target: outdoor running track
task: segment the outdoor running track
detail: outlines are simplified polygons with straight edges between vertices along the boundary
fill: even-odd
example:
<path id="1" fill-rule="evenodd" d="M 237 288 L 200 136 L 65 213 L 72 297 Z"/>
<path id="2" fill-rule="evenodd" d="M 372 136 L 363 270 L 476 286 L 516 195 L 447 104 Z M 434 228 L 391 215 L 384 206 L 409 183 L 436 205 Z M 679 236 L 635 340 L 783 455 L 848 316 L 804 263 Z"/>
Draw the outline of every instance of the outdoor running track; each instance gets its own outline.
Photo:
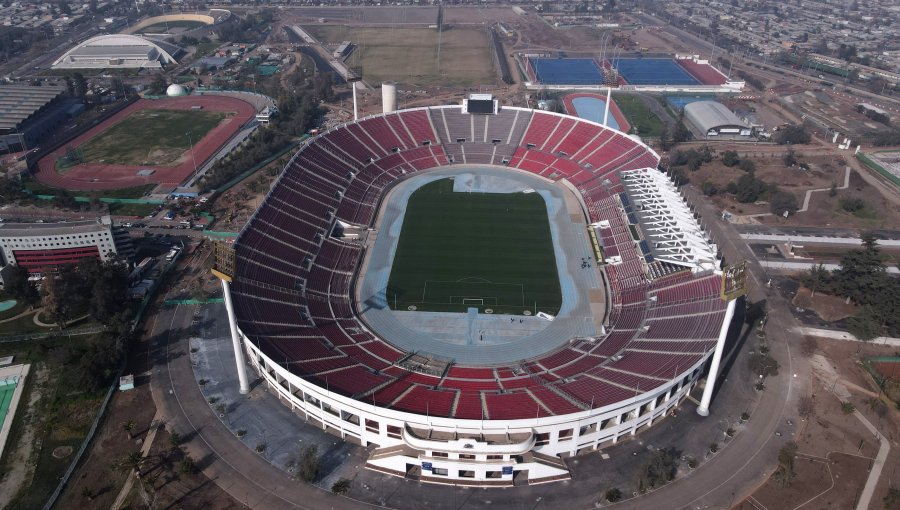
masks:
<path id="1" fill-rule="evenodd" d="M 141 99 L 42 158 L 37 164 L 35 175 L 39 181 L 50 186 L 78 191 L 115 189 L 150 184 L 159 184 L 176 187 L 194 171 L 194 159 L 198 168 L 212 156 L 251 119 L 255 116 L 256 110 L 250 103 L 232 97 L 206 95 L 157 99 Z M 134 112 L 145 109 L 189 110 L 195 106 L 202 106 L 204 111 L 230 112 L 234 114 L 223 121 L 193 146 L 194 158 L 185 151 L 181 158 L 182 162 L 175 166 L 129 165 L 111 165 L 99 163 L 89 163 L 78 165 L 61 174 L 56 171 L 56 163 L 69 147 L 78 147 L 122 121 Z M 155 173 L 146 177 L 138 176 L 138 170 L 153 169 Z"/>

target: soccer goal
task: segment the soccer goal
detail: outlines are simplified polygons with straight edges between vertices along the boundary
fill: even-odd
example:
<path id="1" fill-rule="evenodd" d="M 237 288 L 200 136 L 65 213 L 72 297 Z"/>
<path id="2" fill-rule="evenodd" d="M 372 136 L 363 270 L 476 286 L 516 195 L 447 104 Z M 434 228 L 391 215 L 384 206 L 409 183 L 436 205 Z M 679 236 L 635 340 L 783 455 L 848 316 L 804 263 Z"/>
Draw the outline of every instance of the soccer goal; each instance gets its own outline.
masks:
<path id="1" fill-rule="evenodd" d="M 462 304 L 467 305 L 471 304 L 472 305 L 483 305 L 484 303 L 484 299 L 482 298 L 462 298 Z"/>

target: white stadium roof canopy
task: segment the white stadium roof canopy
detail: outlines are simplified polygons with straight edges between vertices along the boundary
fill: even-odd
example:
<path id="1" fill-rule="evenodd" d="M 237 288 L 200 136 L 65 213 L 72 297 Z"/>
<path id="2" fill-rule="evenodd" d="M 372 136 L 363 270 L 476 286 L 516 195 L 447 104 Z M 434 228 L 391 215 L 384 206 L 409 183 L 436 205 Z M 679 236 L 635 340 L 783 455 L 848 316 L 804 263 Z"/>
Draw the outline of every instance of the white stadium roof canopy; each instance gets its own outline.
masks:
<path id="1" fill-rule="evenodd" d="M 656 260 L 689 267 L 695 270 L 714 270 L 719 268 L 716 246 L 711 242 L 678 192 L 673 182 L 663 173 L 656 169 L 646 168 L 621 172 L 622 182 L 640 220 L 641 229 Z"/>

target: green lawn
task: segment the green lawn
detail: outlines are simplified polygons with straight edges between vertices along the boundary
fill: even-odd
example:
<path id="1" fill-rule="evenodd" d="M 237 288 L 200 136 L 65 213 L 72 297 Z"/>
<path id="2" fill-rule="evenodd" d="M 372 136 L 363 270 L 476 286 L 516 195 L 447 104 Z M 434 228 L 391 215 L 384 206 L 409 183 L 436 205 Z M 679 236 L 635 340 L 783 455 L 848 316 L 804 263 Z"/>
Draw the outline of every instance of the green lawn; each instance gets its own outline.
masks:
<path id="1" fill-rule="evenodd" d="M 557 314 L 561 305 L 561 294 L 546 206 L 542 197 L 536 193 L 489 194 L 475 193 L 454 193 L 452 179 L 444 179 L 424 186 L 412 194 L 409 200 L 386 293 L 389 305 L 403 311 L 414 305 L 418 310 L 464 312 L 470 307 L 477 307 L 481 313 L 490 308 L 495 313 L 521 314 L 526 310 Z"/>
<path id="2" fill-rule="evenodd" d="M 617 94 L 613 99 L 633 128 L 637 130 L 637 134 L 642 137 L 659 137 L 663 128 L 663 123 L 656 115 L 651 112 L 639 97 L 631 95 Z"/>
<path id="3" fill-rule="evenodd" d="M 72 196 L 81 197 L 88 197 L 95 196 L 99 198 L 134 199 L 138 199 L 143 198 L 145 194 L 154 188 L 155 184 L 107 190 L 87 191 L 68 191 Z M 58 188 L 48 186 L 38 181 L 30 180 L 23 183 L 23 187 L 38 195 L 57 195 L 62 191 Z"/>
<path id="4" fill-rule="evenodd" d="M 147 109 L 136 111 L 120 122 L 79 147 L 80 159 L 85 162 L 132 165 L 170 165 L 177 164 L 179 159 L 190 147 L 191 143 L 195 144 L 227 116 L 222 112 L 183 110 L 155 110 Z"/>

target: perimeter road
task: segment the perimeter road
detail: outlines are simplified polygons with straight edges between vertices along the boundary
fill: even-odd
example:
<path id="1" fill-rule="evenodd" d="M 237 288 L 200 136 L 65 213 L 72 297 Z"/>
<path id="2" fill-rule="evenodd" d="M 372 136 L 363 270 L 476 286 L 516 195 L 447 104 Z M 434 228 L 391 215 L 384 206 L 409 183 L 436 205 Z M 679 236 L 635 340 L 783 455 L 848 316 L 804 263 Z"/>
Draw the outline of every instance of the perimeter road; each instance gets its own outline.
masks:
<path id="1" fill-rule="evenodd" d="M 151 363 L 151 393 L 159 415 L 168 428 L 177 432 L 186 439 L 185 447 L 205 475 L 237 501 L 250 508 L 271 509 L 303 509 L 316 510 L 325 508 L 348 509 L 361 507 L 362 503 L 337 497 L 289 478 L 285 472 L 275 467 L 241 443 L 217 418 L 199 390 L 190 362 L 188 339 L 195 307 L 180 305 L 170 308 L 158 307 L 162 300 L 158 300 L 155 320 L 149 331 L 148 355 Z M 252 388 L 249 399 L 266 391 L 263 387 Z M 173 286 L 178 286 L 180 275 L 176 273 L 171 280 Z"/>

